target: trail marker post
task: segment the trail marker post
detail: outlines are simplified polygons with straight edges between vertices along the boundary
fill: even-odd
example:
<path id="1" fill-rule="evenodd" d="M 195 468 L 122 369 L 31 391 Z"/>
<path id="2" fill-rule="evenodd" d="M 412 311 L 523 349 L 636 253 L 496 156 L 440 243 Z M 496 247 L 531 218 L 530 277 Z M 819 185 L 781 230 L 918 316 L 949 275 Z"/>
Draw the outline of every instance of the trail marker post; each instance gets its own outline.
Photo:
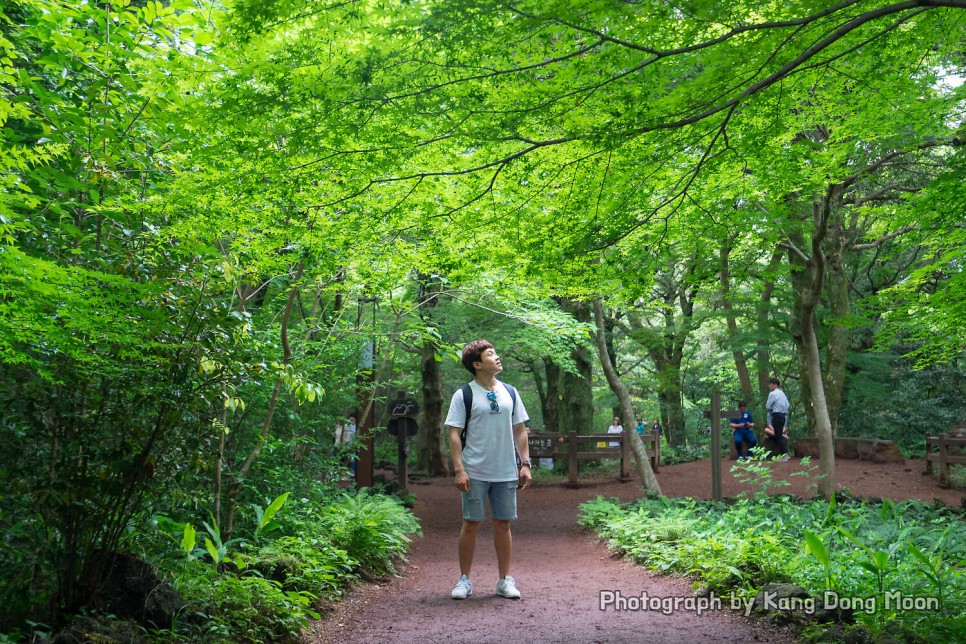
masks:
<path id="1" fill-rule="evenodd" d="M 407 439 L 416 435 L 418 427 L 415 417 L 419 412 L 419 407 L 415 400 L 406 397 L 405 392 L 397 392 L 397 398 L 389 404 L 389 411 L 392 418 L 389 422 L 387 428 L 389 433 L 397 438 L 398 450 L 397 481 L 403 491 L 408 491 L 408 458 Z"/>
<path id="2" fill-rule="evenodd" d="M 720 501 L 723 497 L 722 493 L 721 470 L 721 417 L 734 418 L 740 415 L 737 410 L 720 410 L 720 392 L 714 390 L 711 394 L 711 409 L 704 412 L 704 417 L 711 419 L 711 456 L 712 478 L 712 499 Z"/>

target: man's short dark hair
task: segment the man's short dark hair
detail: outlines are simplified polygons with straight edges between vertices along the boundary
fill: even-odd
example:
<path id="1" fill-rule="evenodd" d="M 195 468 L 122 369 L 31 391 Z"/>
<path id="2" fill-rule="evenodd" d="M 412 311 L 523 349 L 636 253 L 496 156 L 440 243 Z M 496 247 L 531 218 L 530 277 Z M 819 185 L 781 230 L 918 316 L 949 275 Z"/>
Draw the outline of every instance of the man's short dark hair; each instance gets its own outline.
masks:
<path id="1" fill-rule="evenodd" d="M 771 378 L 770 380 L 769 378 L 769 384 L 774 384 L 779 387 L 780 387 L 780 383 L 779 379 L 775 378 Z"/>
<path id="2" fill-rule="evenodd" d="M 737 403 L 737 407 L 740 408 L 746 408 L 746 405 L 744 401 L 740 401 Z"/>
<path id="3" fill-rule="evenodd" d="M 482 362 L 482 353 L 489 349 L 493 349 L 493 345 L 488 341 L 480 339 L 472 342 L 468 344 L 464 347 L 461 361 L 463 366 L 475 377 L 476 371 L 473 365 L 474 362 Z"/>

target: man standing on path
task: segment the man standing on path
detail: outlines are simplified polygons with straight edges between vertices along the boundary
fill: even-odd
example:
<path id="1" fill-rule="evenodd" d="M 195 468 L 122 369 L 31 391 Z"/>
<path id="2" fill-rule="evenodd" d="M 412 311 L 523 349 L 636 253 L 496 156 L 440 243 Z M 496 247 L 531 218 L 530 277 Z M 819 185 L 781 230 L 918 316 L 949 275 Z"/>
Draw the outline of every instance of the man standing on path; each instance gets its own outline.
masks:
<path id="1" fill-rule="evenodd" d="M 485 518 L 485 501 L 489 501 L 499 573 L 496 591 L 501 596 L 517 600 L 521 596 L 513 577 L 509 575 L 512 556 L 512 539 L 509 522 L 517 518 L 516 488 L 528 489 L 531 481 L 531 467 L 525 423 L 530 418 L 515 389 L 495 378 L 502 370 L 501 361 L 492 344 L 484 340 L 476 340 L 463 349 L 462 365 L 474 375 L 474 380 L 454 393 L 445 423 L 449 431 L 450 448 L 456 486 L 461 492 L 463 520 L 458 543 L 459 561 L 461 576 L 451 594 L 452 599 L 464 599 L 472 593 L 471 571 L 479 527 Z M 516 452 L 520 457 L 519 471 L 516 462 Z"/>
<path id="2" fill-rule="evenodd" d="M 786 416 L 789 410 L 789 402 L 785 394 L 780 388 L 780 381 L 776 378 L 771 378 L 768 383 L 770 393 L 766 401 L 766 409 L 768 413 L 768 421 L 766 429 L 766 434 L 773 437 L 779 446 L 780 454 L 776 461 L 783 462 L 789 460 L 787 435 L 785 432 Z"/>

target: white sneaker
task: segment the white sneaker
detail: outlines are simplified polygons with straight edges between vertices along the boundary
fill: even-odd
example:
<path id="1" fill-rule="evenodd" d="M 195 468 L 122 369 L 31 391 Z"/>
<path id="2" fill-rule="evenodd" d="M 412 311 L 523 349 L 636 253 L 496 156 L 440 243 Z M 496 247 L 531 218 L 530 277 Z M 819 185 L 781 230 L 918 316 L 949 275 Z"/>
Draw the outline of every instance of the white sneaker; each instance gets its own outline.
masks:
<path id="1" fill-rule="evenodd" d="M 517 589 L 515 581 L 513 577 L 508 575 L 497 582 L 496 589 L 497 594 L 510 599 L 519 599 L 521 595 L 520 591 Z"/>
<path id="2" fill-rule="evenodd" d="M 786 454 L 776 459 L 776 462 L 788 462 L 790 459 L 790 455 Z"/>
<path id="3" fill-rule="evenodd" d="M 466 575 L 462 575 L 451 593 L 451 599 L 465 599 L 472 594 L 472 582 Z"/>

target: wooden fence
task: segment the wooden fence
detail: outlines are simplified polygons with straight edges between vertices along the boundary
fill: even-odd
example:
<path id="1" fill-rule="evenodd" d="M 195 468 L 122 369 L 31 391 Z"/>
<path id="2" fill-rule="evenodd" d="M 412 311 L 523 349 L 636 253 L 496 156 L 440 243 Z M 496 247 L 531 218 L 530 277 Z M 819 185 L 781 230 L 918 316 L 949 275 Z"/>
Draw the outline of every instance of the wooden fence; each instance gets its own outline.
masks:
<path id="1" fill-rule="evenodd" d="M 633 453 L 624 433 L 618 434 L 578 435 L 575 431 L 561 438 L 556 435 L 542 434 L 530 434 L 529 441 L 531 458 L 566 458 L 568 465 L 568 484 L 578 485 L 578 460 L 610 459 L 620 459 L 620 481 L 631 481 L 630 469 Z M 648 432 L 640 436 L 655 472 L 659 471 L 661 442 L 659 433 Z"/>
<path id="2" fill-rule="evenodd" d="M 934 470 L 934 463 L 938 464 L 939 474 L 939 485 L 947 488 L 950 484 L 950 464 L 957 464 L 966 465 L 966 428 L 960 427 L 950 432 L 943 433 L 938 436 L 926 436 L 926 468 L 924 474 L 932 474 Z"/>

